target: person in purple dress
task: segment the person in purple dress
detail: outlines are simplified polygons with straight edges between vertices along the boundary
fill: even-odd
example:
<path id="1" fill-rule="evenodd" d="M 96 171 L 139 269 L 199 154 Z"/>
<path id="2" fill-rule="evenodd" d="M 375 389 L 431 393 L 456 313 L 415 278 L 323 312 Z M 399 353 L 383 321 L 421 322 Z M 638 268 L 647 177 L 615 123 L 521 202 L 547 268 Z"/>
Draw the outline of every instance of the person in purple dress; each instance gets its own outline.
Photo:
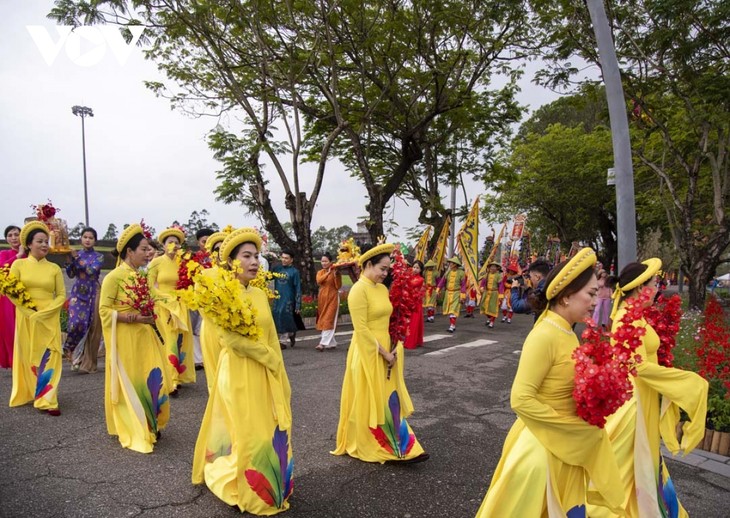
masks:
<path id="1" fill-rule="evenodd" d="M 14 336 L 15 332 L 15 307 L 11 301 L 6 296 L 0 296 L 0 368 L 12 368 Z M 5 228 L 4 235 L 5 239 L 10 246 L 10 249 L 0 251 L 0 267 L 10 267 L 15 260 L 24 257 L 24 252 L 23 247 L 20 247 L 20 227 L 11 225 Z"/>
<path id="2" fill-rule="evenodd" d="M 65 267 L 67 275 L 71 278 L 77 278 L 68 301 L 68 314 L 67 337 L 64 349 L 67 357 L 71 357 L 75 348 L 88 332 L 95 317 L 95 303 L 99 285 L 99 279 L 103 263 L 103 254 L 95 251 L 93 247 L 97 239 L 97 232 L 92 228 L 86 228 L 82 231 L 81 238 L 82 251 L 71 251 L 71 260 Z"/>

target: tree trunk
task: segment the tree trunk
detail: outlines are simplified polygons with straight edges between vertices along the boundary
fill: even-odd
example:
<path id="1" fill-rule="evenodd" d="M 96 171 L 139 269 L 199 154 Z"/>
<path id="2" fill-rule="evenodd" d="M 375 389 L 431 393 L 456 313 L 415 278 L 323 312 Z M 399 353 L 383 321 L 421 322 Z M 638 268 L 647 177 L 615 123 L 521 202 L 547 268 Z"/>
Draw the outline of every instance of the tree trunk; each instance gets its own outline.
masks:
<path id="1" fill-rule="evenodd" d="M 300 192 L 297 199 L 293 194 L 287 195 L 285 203 L 286 207 L 292 214 L 292 224 L 296 239 L 294 246 L 296 252 L 295 263 L 298 267 L 300 273 L 302 284 L 302 293 L 314 296 L 317 292 L 316 275 L 314 268 L 311 233 L 311 221 L 312 217 L 311 212 L 310 205 L 306 198 L 306 193 Z"/>
<path id="2" fill-rule="evenodd" d="M 384 235 L 383 215 L 385 208 L 385 203 L 382 194 L 382 188 L 379 184 L 374 184 L 372 189 L 369 189 L 369 201 L 365 207 L 369 217 L 366 226 L 370 235 L 371 243 L 376 244 L 380 236 Z"/>
<path id="3" fill-rule="evenodd" d="M 692 242 L 687 243 L 688 250 L 682 255 L 691 259 L 691 264 L 682 263 L 682 268 L 688 276 L 689 286 L 689 308 L 703 309 L 706 297 L 706 288 L 720 263 L 723 252 L 730 244 L 730 228 L 725 228 L 719 228 L 711 234 L 711 238 L 700 246 L 698 243 Z M 684 235 L 689 240 L 692 236 L 688 231 Z"/>

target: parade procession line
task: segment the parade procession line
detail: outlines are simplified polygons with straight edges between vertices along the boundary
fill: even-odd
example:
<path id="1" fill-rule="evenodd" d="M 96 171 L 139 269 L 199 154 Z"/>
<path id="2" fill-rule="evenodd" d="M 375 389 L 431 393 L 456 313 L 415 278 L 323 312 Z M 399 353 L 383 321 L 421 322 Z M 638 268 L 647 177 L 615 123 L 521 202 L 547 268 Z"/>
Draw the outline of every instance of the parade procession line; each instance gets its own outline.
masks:
<path id="1" fill-rule="evenodd" d="M 499 343 L 494 340 L 480 339 L 474 341 L 468 342 L 450 347 L 430 352 L 423 355 L 424 356 L 439 356 L 451 354 L 453 352 L 457 349 L 468 349 Z"/>

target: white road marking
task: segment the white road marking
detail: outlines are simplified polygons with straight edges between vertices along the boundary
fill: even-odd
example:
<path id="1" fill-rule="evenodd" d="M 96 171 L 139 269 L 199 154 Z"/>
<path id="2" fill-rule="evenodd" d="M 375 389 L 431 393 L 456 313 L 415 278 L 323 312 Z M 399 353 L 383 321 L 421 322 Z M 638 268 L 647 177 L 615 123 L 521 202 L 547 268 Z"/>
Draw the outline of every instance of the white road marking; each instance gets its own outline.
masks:
<path id="1" fill-rule="evenodd" d="M 450 335 L 435 334 L 433 335 L 424 336 L 424 343 L 442 339 L 449 337 L 453 335 Z"/>
<path id="2" fill-rule="evenodd" d="M 297 342 L 308 340 L 311 340 L 318 339 L 322 336 L 320 334 L 316 334 L 316 335 L 305 336 L 300 338 L 297 338 Z M 335 332 L 335 336 L 339 336 L 350 335 L 354 332 L 352 331 L 343 331 L 341 332 Z"/>
<path id="3" fill-rule="evenodd" d="M 434 334 L 436 335 L 429 335 L 424 337 L 424 343 L 450 337 L 451 335 Z M 308 340 L 320 339 L 320 335 L 316 334 L 318 335 L 313 335 L 297 338 L 297 342 Z M 352 335 L 354 331 L 345 331 L 341 332 L 336 332 L 335 335 L 336 336 Z"/>
<path id="4" fill-rule="evenodd" d="M 470 342 L 465 343 L 450 347 L 427 353 L 423 356 L 434 356 L 445 355 L 450 353 L 457 349 L 463 348 L 464 349 L 474 348 L 486 345 L 489 345 L 497 343 L 497 341 L 484 339 L 481 339 Z"/>

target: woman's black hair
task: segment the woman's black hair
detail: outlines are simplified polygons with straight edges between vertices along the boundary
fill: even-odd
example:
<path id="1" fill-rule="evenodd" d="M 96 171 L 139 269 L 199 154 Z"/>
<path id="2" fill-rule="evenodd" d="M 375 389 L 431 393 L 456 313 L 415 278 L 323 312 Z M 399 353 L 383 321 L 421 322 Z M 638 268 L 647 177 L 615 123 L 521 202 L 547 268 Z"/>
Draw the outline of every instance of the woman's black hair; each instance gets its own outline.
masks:
<path id="1" fill-rule="evenodd" d="M 203 237 L 212 235 L 215 231 L 209 228 L 204 228 L 199 230 L 198 230 L 195 235 L 196 241 L 201 239 Z"/>
<path id="2" fill-rule="evenodd" d="M 13 225 L 10 225 L 6 227 L 4 231 L 4 236 L 7 241 L 8 234 L 12 231 L 17 229 L 19 233 L 22 230 L 17 226 Z"/>
<path id="3" fill-rule="evenodd" d="M 639 262 L 631 262 L 624 267 L 619 274 L 617 282 L 619 287 L 623 287 L 632 282 L 647 270 L 648 266 Z M 625 294 L 621 297 L 620 302 L 628 298 L 630 292 Z M 644 285 L 651 281 L 651 276 L 646 282 L 641 285 Z"/>
<path id="4" fill-rule="evenodd" d="M 582 290 L 595 275 L 595 270 L 591 268 L 587 268 L 582 272 L 571 282 L 567 285 L 555 296 L 549 302 L 544 291 L 536 290 L 530 303 L 535 312 L 540 313 L 547 307 L 552 308 L 559 303 L 559 301 Z M 545 280 L 544 286 L 546 291 L 552 281 L 561 271 L 566 266 L 569 261 L 567 260 L 560 263 L 550 271 Z"/>
<path id="5" fill-rule="evenodd" d="M 85 227 L 82 231 L 80 235 L 83 236 L 83 234 L 88 232 L 92 234 L 94 238 L 95 241 L 99 239 L 98 238 L 97 232 L 94 228 L 90 227 Z"/>
<path id="6" fill-rule="evenodd" d="M 424 264 L 423 262 L 419 260 L 417 260 L 413 261 L 413 266 L 415 266 L 417 264 L 418 264 L 420 268 L 419 275 L 423 278 Z"/>
<path id="7" fill-rule="evenodd" d="M 125 243 L 124 248 L 121 253 L 117 252 L 116 247 L 112 252 L 113 257 L 119 257 L 123 260 L 127 259 L 126 258 L 128 249 L 136 250 L 140 245 L 143 240 L 146 239 L 143 233 L 140 232 L 135 234 Z"/>
<path id="8" fill-rule="evenodd" d="M 37 228 L 30 231 L 27 237 L 26 244 L 24 244 L 25 247 L 28 252 L 30 248 L 30 243 L 32 243 L 34 236 L 38 234 L 38 233 L 42 233 L 46 235 L 48 237 L 49 235 L 47 231 L 39 228 Z"/>
<path id="9" fill-rule="evenodd" d="M 326 257 L 329 261 L 332 261 L 332 257 L 330 253 L 328 252 L 324 252 L 322 255 L 322 257 Z"/>

